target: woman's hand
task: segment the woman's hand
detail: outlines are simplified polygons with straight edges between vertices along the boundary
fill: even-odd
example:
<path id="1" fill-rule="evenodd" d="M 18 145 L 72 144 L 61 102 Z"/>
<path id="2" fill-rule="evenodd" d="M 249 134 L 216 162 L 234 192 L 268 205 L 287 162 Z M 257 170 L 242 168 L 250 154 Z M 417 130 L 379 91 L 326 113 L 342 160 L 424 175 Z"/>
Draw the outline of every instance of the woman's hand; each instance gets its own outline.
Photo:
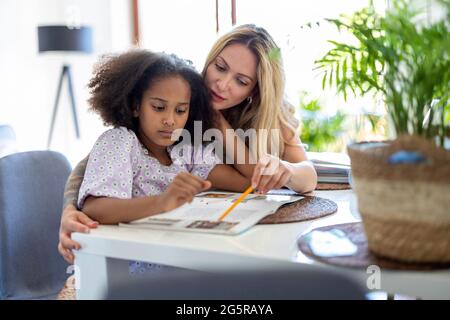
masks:
<path id="1" fill-rule="evenodd" d="M 90 228 L 95 228 L 98 226 L 98 222 L 94 221 L 82 212 L 77 210 L 75 206 L 71 205 L 67 205 L 64 209 L 62 214 L 59 235 L 59 240 L 58 249 L 59 253 L 63 256 L 65 260 L 71 264 L 73 264 L 74 260 L 74 256 L 72 252 L 73 248 L 77 250 L 81 248 L 80 244 L 76 242 L 71 239 L 71 233 L 76 232 L 89 233 Z"/>
<path id="2" fill-rule="evenodd" d="M 186 172 L 182 172 L 175 177 L 173 181 L 168 187 L 165 192 L 160 195 L 161 199 L 162 207 L 163 211 L 166 212 L 174 209 L 182 205 L 187 202 L 191 202 L 194 196 L 200 192 L 210 188 L 211 186 L 211 182 L 202 179 L 196 176 Z"/>
<path id="3" fill-rule="evenodd" d="M 280 160 L 278 157 L 270 155 L 265 155 L 260 159 L 255 167 L 252 178 L 252 187 L 260 193 L 266 193 L 272 189 L 278 189 L 282 187 L 287 185 L 291 178 L 293 174 L 293 169 L 288 162 Z"/>

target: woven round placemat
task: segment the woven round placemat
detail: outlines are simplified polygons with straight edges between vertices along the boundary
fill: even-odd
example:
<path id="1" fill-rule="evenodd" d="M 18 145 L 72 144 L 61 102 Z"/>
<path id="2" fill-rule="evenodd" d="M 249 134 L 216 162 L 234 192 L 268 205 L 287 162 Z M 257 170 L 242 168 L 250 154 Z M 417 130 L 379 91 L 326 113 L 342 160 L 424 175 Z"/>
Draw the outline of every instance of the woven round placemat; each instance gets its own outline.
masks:
<path id="1" fill-rule="evenodd" d="M 275 213 L 268 216 L 257 223 L 260 224 L 275 224 L 297 222 L 315 219 L 318 218 L 329 215 L 337 211 L 337 207 L 336 203 L 328 199 L 312 196 L 307 196 L 302 199 L 293 203 L 284 205 L 278 209 Z"/>
<path id="2" fill-rule="evenodd" d="M 318 183 L 315 190 L 346 190 L 351 189 L 351 188 L 350 184 L 344 183 Z"/>
<path id="3" fill-rule="evenodd" d="M 314 229 L 320 231 L 328 231 L 332 229 L 337 229 L 343 231 L 346 235 L 357 247 L 357 253 L 350 256 L 328 257 L 323 257 L 315 255 L 311 250 L 308 241 L 307 234 L 301 236 L 297 241 L 298 247 L 302 253 L 311 258 L 324 263 L 348 267 L 361 268 L 366 268 L 371 265 L 376 265 L 381 268 L 399 270 L 424 270 L 443 269 L 450 268 L 450 263 L 443 264 L 437 263 L 406 263 L 374 255 L 369 249 L 363 226 L 361 222 L 356 222 L 322 227 Z"/>

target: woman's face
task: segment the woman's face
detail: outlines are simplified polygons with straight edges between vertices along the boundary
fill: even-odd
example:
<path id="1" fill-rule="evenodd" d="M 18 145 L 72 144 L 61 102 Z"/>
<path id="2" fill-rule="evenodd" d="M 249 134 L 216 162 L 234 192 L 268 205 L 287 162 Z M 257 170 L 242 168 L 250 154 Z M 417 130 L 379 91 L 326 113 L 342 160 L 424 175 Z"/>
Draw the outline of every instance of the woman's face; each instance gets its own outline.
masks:
<path id="1" fill-rule="evenodd" d="M 210 64 L 207 68 L 205 77 L 206 83 L 212 94 L 212 105 L 215 110 L 221 110 L 230 108 L 237 105 L 250 96 L 257 83 L 257 58 L 248 48 L 241 44 L 232 44 L 225 47 L 217 57 Z"/>

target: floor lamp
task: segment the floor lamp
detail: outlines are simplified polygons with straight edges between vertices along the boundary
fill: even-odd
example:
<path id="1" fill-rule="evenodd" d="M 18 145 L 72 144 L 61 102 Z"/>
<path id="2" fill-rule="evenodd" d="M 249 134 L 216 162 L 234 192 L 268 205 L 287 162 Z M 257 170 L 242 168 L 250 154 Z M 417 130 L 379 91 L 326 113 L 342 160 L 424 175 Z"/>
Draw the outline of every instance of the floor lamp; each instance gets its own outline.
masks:
<path id="1" fill-rule="evenodd" d="M 84 26 L 77 28 L 69 28 L 66 26 L 38 26 L 38 33 L 39 53 L 53 51 L 92 53 L 92 28 Z M 69 64 L 63 64 L 57 89 L 48 137 L 47 148 L 49 148 L 51 143 L 59 102 L 63 81 L 66 76 L 68 80 L 69 93 L 74 125 L 77 138 L 81 137 L 80 136 L 79 124 L 78 120 L 71 72 L 71 68 Z"/>

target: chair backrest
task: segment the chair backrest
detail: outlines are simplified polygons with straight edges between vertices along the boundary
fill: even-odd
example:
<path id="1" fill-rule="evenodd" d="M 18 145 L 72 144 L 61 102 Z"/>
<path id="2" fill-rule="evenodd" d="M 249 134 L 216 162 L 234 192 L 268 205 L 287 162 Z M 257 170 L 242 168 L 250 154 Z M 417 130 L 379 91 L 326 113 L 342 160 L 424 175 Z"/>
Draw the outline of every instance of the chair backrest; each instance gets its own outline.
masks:
<path id="1" fill-rule="evenodd" d="M 62 154 L 51 151 L 33 151 L 17 153 L 0 158 L 0 299 L 39 299 L 53 296 L 62 288 L 67 277 L 66 270 L 67 264 L 57 251 L 58 235 L 62 206 L 64 186 L 71 170 L 70 164 Z"/>
<path id="2" fill-rule="evenodd" d="M 315 299 L 326 300 L 330 299 L 337 300 L 366 300 L 366 290 L 355 280 L 345 275 L 317 267 L 305 270 L 304 268 L 297 271 L 276 270 L 272 269 L 265 271 L 259 270 L 251 271 L 247 270 L 243 271 L 236 270 L 231 272 L 211 273 L 179 270 L 162 273 L 144 278 L 138 276 L 133 279 L 128 278 L 115 281 L 109 288 L 105 295 L 105 299 L 121 299 L 184 300 L 294 300 Z"/>

